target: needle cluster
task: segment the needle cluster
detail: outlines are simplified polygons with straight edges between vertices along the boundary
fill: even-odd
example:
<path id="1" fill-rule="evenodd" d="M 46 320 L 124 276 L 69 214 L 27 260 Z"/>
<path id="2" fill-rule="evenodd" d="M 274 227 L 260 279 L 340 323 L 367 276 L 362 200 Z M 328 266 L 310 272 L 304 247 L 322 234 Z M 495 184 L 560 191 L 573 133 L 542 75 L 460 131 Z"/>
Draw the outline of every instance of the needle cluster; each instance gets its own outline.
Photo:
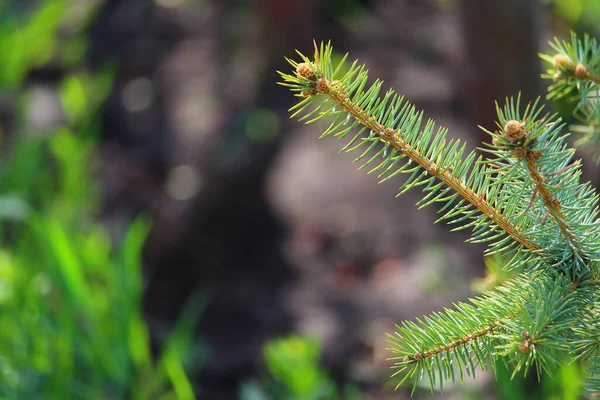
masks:
<path id="1" fill-rule="evenodd" d="M 314 57 L 310 58 L 299 52 L 300 61 L 288 60 L 294 70 L 290 73 L 279 72 L 283 82 L 301 100 L 290 109 L 292 116 L 306 122 L 328 121 L 321 137 L 332 136 L 344 142 L 340 151 L 356 153 L 359 166 L 383 182 L 403 173 L 407 176 L 399 188 L 398 195 L 412 189 L 420 189 L 424 195 L 417 204 L 419 208 L 438 203 L 439 221 L 446 221 L 454 230 L 469 229 L 472 233 L 470 241 L 487 244 L 486 254 L 496 254 L 508 260 L 504 268 L 522 271 L 516 278 L 466 302 L 416 320 L 402 322 L 388 337 L 400 384 L 410 379 L 414 387 L 426 376 L 433 390 L 448 380 L 461 380 L 502 360 L 513 372 L 526 374 L 534 365 L 537 374 L 550 373 L 562 363 L 580 358 L 589 364 L 586 390 L 600 393 L 600 288 L 600 233 L 598 195 L 590 184 L 580 182 L 581 164 L 566 141 L 565 125 L 557 116 L 547 112 L 539 100 L 523 105 L 520 97 L 507 99 L 504 105 L 497 105 L 497 127 L 492 130 L 482 129 L 491 136 L 479 153 L 466 151 L 464 143 L 448 137 L 447 132 L 393 90 L 381 93 L 382 81 L 376 80 L 368 86 L 368 69 L 356 61 L 347 64 L 347 55 L 335 64 L 332 59 L 333 49 L 330 44 L 315 45 Z M 596 42 L 587 37 L 582 42 L 574 38 L 571 44 L 555 42 L 556 55 L 541 56 L 553 65 L 548 74 L 554 82 L 550 89 L 550 97 L 577 94 L 580 115 L 586 115 L 591 99 L 598 105 L 600 54 Z"/>

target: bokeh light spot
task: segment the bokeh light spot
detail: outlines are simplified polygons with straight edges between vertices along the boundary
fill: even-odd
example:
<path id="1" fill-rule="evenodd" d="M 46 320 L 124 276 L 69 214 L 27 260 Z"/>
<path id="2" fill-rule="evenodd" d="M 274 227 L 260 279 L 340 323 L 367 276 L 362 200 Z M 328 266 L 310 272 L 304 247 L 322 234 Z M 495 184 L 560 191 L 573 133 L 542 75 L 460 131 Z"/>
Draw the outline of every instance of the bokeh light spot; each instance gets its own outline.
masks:
<path id="1" fill-rule="evenodd" d="M 169 174 L 166 181 L 166 186 L 165 188 L 168 195 L 177 200 L 187 200 L 196 196 L 201 188 L 201 177 L 196 168 L 190 165 L 180 165 L 170 170 Z"/>
<path id="2" fill-rule="evenodd" d="M 175 8 L 182 5 L 183 1 L 184 0 L 155 0 L 155 3 L 159 6 L 166 8 Z"/>
<path id="3" fill-rule="evenodd" d="M 153 103 L 154 91 L 152 82 L 147 77 L 139 77 L 141 78 L 136 78 L 127 83 L 122 92 L 122 100 L 125 108 L 131 112 L 140 112 L 145 110 Z"/>

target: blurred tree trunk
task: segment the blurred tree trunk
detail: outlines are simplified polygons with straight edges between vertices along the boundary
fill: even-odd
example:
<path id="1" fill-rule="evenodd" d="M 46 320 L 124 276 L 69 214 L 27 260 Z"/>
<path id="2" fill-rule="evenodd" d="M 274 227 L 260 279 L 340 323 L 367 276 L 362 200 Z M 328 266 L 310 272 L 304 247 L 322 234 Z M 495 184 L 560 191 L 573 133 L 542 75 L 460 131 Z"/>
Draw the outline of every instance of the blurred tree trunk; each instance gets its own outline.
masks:
<path id="1" fill-rule="evenodd" d="M 543 10 L 538 0 L 461 0 L 460 4 L 466 57 L 466 67 L 458 79 L 464 102 L 468 107 L 472 120 L 477 124 L 489 128 L 493 128 L 496 117 L 494 101 L 503 102 L 506 96 L 516 96 L 521 91 L 524 103 L 534 100 L 543 93 L 540 78 L 541 69 L 538 54 L 538 46 L 541 30 L 541 21 L 540 14 Z"/>
<path id="2" fill-rule="evenodd" d="M 209 343 L 212 354 L 193 377 L 206 399 L 236 399 L 240 383 L 256 373 L 256 362 L 261 359 L 261 346 L 267 338 L 287 333 L 292 325 L 289 313 L 283 301 L 284 290 L 295 276 L 282 252 L 282 241 L 285 235 L 284 227 L 269 205 L 263 189 L 271 164 L 279 152 L 284 134 L 287 130 L 288 91 L 273 82 L 278 78 L 274 70 L 285 70 L 287 65 L 282 55 L 301 45 L 311 50 L 310 32 L 314 32 L 313 23 L 306 17 L 314 14 L 314 1 L 279 2 L 267 0 L 228 0 L 214 4 L 211 21 L 218 29 L 207 33 L 204 39 L 216 44 L 212 56 L 218 60 L 219 71 L 214 99 L 219 115 L 213 128 L 203 134 L 211 136 L 214 140 L 204 148 L 196 150 L 198 160 L 194 162 L 203 177 L 203 191 L 193 201 L 169 243 L 163 243 L 151 261 L 152 276 L 149 282 L 145 307 L 155 320 L 172 322 L 191 291 L 200 290 L 211 294 L 210 302 L 197 329 Z M 250 140 L 244 129 L 246 117 L 257 110 L 267 110 L 280 114 L 281 129 L 271 141 L 259 142 Z M 191 30 L 185 39 L 199 39 L 199 35 Z M 307 31 L 301 28 L 311 26 Z"/>

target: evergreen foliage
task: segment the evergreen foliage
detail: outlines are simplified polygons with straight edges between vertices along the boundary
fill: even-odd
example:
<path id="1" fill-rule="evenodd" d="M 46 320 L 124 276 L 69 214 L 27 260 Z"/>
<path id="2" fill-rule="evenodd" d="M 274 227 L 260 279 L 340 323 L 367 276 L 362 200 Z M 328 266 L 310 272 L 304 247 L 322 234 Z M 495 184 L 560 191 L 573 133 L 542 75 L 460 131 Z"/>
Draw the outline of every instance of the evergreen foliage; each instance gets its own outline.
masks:
<path id="1" fill-rule="evenodd" d="M 580 120 L 582 124 L 570 127 L 574 131 L 582 135 L 576 144 L 589 147 L 596 152 L 596 162 L 600 164 L 600 103 L 600 98 L 598 94 L 598 86 L 600 82 L 600 51 L 597 41 L 585 34 L 583 40 L 579 40 L 573 33 L 570 42 L 556 40 L 550 44 L 556 52 L 553 56 L 541 54 L 541 58 L 553 65 L 543 77 L 554 80 L 554 84 L 549 87 L 549 98 L 556 98 L 567 97 L 576 103 L 574 113 L 576 118 Z"/>
<path id="2" fill-rule="evenodd" d="M 471 228 L 470 242 L 487 243 L 486 254 L 496 254 L 510 260 L 504 268 L 524 272 L 466 303 L 457 303 L 450 309 L 398 325 L 396 332 L 388 336 L 400 382 L 412 380 L 413 390 L 424 377 L 428 378 L 432 391 L 448 380 L 461 380 L 501 360 L 515 374 L 525 374 L 534 367 L 538 377 L 543 373 L 551 374 L 562 363 L 580 359 L 587 367 L 586 391 L 600 394 L 600 292 L 598 288 L 600 275 L 600 234 L 598 216 L 598 195 L 590 183 L 580 183 L 581 162 L 573 159 L 574 150 L 566 142 L 565 124 L 558 117 L 547 112 L 539 100 L 522 107 L 520 97 L 507 99 L 504 106 L 497 105 L 497 130 L 482 129 L 492 137 L 482 150 L 486 157 L 466 152 L 464 143 L 447 137 L 445 128 L 438 127 L 401 96 L 391 90 L 381 94 L 382 81 L 377 80 L 368 87 L 368 70 L 356 61 L 348 66 L 345 57 L 334 65 L 331 44 L 315 45 L 314 59 L 299 53 L 301 62 L 287 59 L 296 72 L 290 74 L 281 72 L 282 83 L 302 99 L 291 108 L 292 116 L 309 123 L 321 120 L 331 121 L 320 137 L 332 136 L 345 141 L 341 151 L 357 153 L 356 162 L 382 182 L 402 173 L 408 176 L 399 189 L 399 195 L 412 188 L 421 188 L 423 196 L 418 203 L 419 208 L 439 202 L 440 221 L 447 221 L 456 230 Z M 545 77 L 553 79 L 548 98 L 568 96 L 578 101 L 575 111 L 585 124 L 587 143 L 600 143 L 600 111 L 598 89 L 600 82 L 600 54 L 596 41 L 587 36 L 580 40 L 573 36 L 571 43 L 556 41 L 552 45 L 557 54 L 540 56 L 552 65 Z"/>

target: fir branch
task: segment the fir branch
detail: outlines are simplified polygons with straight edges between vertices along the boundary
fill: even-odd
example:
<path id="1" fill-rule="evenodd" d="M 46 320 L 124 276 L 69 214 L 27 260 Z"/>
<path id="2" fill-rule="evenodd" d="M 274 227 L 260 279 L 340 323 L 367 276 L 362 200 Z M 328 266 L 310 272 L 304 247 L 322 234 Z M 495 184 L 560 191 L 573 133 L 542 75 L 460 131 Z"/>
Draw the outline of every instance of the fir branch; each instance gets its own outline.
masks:
<path id="1" fill-rule="evenodd" d="M 543 77 L 554 82 L 548 89 L 548 99 L 567 97 L 570 101 L 576 101 L 574 116 L 581 121 L 582 125 L 575 125 L 571 127 L 573 131 L 582 134 L 581 138 L 576 142 L 576 146 L 586 146 L 594 149 L 596 162 L 600 163 L 600 118 L 600 48 L 597 41 L 586 34 L 582 40 L 573 33 L 570 42 L 555 39 L 550 45 L 555 51 L 554 55 L 540 54 L 540 57 L 551 65 Z"/>
<path id="2" fill-rule="evenodd" d="M 428 376 L 432 389 L 438 382 L 442 391 L 444 380 L 457 380 L 455 368 L 458 368 L 458 378 L 463 381 L 465 375 L 474 377 L 477 369 L 486 370 L 490 361 L 501 355 L 514 369 L 513 376 L 520 371 L 525 373 L 534 365 L 538 366 L 538 374 L 544 371 L 549 373 L 555 365 L 566 358 L 569 348 L 566 333 L 574 322 L 574 316 L 570 314 L 571 307 L 578 297 L 572 290 L 572 283 L 567 277 L 551 274 L 525 274 L 477 298 L 471 299 L 469 303 L 454 304 L 454 310 L 445 309 L 443 313 L 434 313 L 430 316 L 417 320 L 418 324 L 405 322 L 398 326 L 396 334 L 388 335 L 391 346 L 390 351 L 399 355 L 393 358 L 397 371 L 394 375 L 405 373 L 398 386 L 402 385 L 407 379 L 413 379 L 413 390 L 424 376 Z"/>
<path id="3" fill-rule="evenodd" d="M 472 152 L 463 158 L 464 146 L 457 140 L 446 140 L 446 129 L 435 130 L 434 122 L 429 120 L 422 129 L 423 113 L 416 111 L 414 107 L 392 91 L 388 91 L 382 99 L 378 97 L 382 82 L 377 80 L 368 90 L 363 91 L 368 78 L 366 68 L 354 62 L 347 73 L 339 80 L 335 79 L 346 58 L 334 69 L 331 63 L 332 48 L 329 44 L 318 49 L 315 43 L 315 58 L 313 62 L 299 52 L 304 62 L 300 63 L 287 59 L 297 72 L 293 75 L 279 72 L 283 79 L 282 85 L 289 87 L 304 99 L 290 110 L 293 117 L 305 111 L 302 121 L 311 118 L 307 123 L 315 122 L 329 116 L 335 119 L 321 136 L 331 135 L 341 138 L 348 136 L 354 129 L 363 126 L 342 151 L 354 151 L 366 145 L 367 149 L 354 161 L 362 161 L 379 143 L 384 146 L 360 168 L 364 168 L 383 155 L 383 161 L 368 173 L 381 170 L 380 177 L 387 175 L 382 182 L 402 172 L 411 174 L 408 180 L 401 188 L 399 194 L 413 187 L 422 186 L 429 192 L 418 205 L 422 207 L 437 202 L 447 203 L 440 212 L 448 210 L 439 220 L 448 220 L 452 223 L 463 223 L 458 229 L 473 227 L 475 232 L 473 241 L 492 242 L 490 252 L 508 252 L 516 249 L 503 233 L 532 253 L 540 250 L 541 246 L 522 233 L 519 227 L 489 201 L 488 197 L 500 194 L 499 185 L 491 191 L 493 176 L 484 172 L 485 163 Z M 402 158 L 408 158 L 408 162 L 394 170 Z M 463 199 L 453 206 L 457 194 Z M 318 95 L 326 95 L 325 101 L 318 101 Z M 455 194 L 449 194 L 443 187 L 453 189 Z M 328 107 L 327 101 L 332 101 L 336 106 Z M 361 137 L 361 133 L 369 131 L 368 137 Z M 393 149 L 388 157 L 388 149 Z M 410 166 L 413 161 L 417 166 Z"/>
<path id="4" fill-rule="evenodd" d="M 464 182 L 452 174 L 452 170 L 445 169 L 422 154 L 408 142 L 401 138 L 406 135 L 400 131 L 386 128 L 373 117 L 369 117 L 367 113 L 344 95 L 342 90 L 334 89 L 329 92 L 329 97 L 371 131 L 380 136 L 382 141 L 399 151 L 417 164 L 425 171 L 438 179 L 457 193 L 471 204 L 522 245 L 529 250 L 537 250 L 541 248 L 519 232 L 518 228 L 511 223 L 502 213 L 487 202 L 484 194 L 475 192 L 472 188 L 466 186 Z"/>
<path id="5" fill-rule="evenodd" d="M 341 151 L 363 151 L 354 161 L 363 163 L 359 169 L 370 167 L 369 174 L 378 172 L 381 183 L 403 172 L 409 176 L 399 189 L 399 195 L 412 188 L 421 186 L 424 196 L 417 204 L 422 207 L 438 202 L 442 204 L 440 219 L 459 225 L 452 230 L 472 228 L 471 242 L 488 242 L 487 252 L 513 256 L 505 268 L 527 270 L 517 278 L 482 296 L 413 322 L 403 322 L 389 339 L 398 373 L 405 373 L 402 382 L 412 378 L 415 386 L 426 375 L 432 386 L 456 379 L 456 367 L 461 381 L 465 375 L 474 376 L 476 368 L 487 369 L 488 362 L 500 357 L 514 368 L 514 374 L 528 371 L 534 364 L 539 372 L 551 373 L 553 368 L 568 357 L 594 358 L 598 356 L 598 345 L 589 336 L 599 337 L 591 329 L 600 326 L 598 315 L 600 294 L 597 280 L 600 275 L 600 231 L 598 195 L 589 183 L 580 184 L 581 166 L 566 143 L 567 135 L 560 133 L 564 125 L 555 115 L 545 115 L 539 101 L 529 103 L 521 113 L 520 98 L 508 99 L 504 107 L 497 106 L 498 130 L 486 131 L 493 139 L 484 150 L 490 156 L 485 159 L 471 151 L 465 157 L 465 146 L 457 140 L 448 140 L 444 128 L 437 128 L 431 119 L 423 125 L 423 114 L 391 90 L 380 97 L 382 82 L 377 80 L 367 89 L 367 70 L 355 61 L 344 74 L 346 55 L 334 69 L 331 59 L 333 49 L 328 45 L 316 46 L 313 61 L 299 52 L 302 62 L 288 60 L 296 70 L 294 74 L 279 72 L 285 85 L 303 99 L 289 110 L 302 121 L 309 123 L 328 118 L 333 119 L 322 135 L 350 139 Z M 575 88 L 584 92 L 594 85 L 600 69 L 600 54 L 591 51 L 597 43 L 587 40 L 581 47 L 563 48 L 572 60 L 580 60 L 586 72 L 577 64 L 570 70 L 554 58 L 562 74 L 551 91 L 554 96 Z"/>
<path id="6" fill-rule="evenodd" d="M 584 383 L 584 389 L 585 393 L 593 395 L 593 398 L 600 397 L 600 293 L 598 289 L 600 285 L 600 281 L 591 281 L 588 286 L 588 292 L 585 299 L 586 305 L 577 323 L 573 329 L 575 336 L 572 345 L 574 349 L 574 357 L 587 367 L 588 375 Z"/>
<path id="7" fill-rule="evenodd" d="M 552 218 L 556 221 L 559 226 L 561 231 L 565 237 L 573 243 L 573 247 L 577 248 L 577 250 L 581 250 L 581 246 L 576 243 L 576 239 L 573 235 L 572 230 L 568 223 L 561 210 L 560 203 L 550 192 L 545 183 L 545 179 L 541 174 L 538 169 L 536 161 L 530 156 L 528 156 L 526 162 L 527 168 L 532 179 L 535 185 L 535 190 L 542 196 L 544 204 L 548 210 Z"/>
<path id="8" fill-rule="evenodd" d="M 506 196 L 511 198 L 522 197 L 519 201 L 514 202 L 512 212 L 518 215 L 524 232 L 538 243 L 544 243 L 543 250 L 537 253 L 544 262 L 540 267 L 550 266 L 565 273 L 574 280 L 588 279 L 597 271 L 600 258 L 598 211 L 598 195 L 589 183 L 580 184 L 581 166 L 579 161 L 572 162 L 574 150 L 567 148 L 566 141 L 567 135 L 560 133 L 564 125 L 554 116 L 542 115 L 543 107 L 536 103 L 528 105 L 522 115 L 519 110 L 520 105 L 518 101 L 508 101 L 504 108 L 497 107 L 499 127 L 504 127 L 503 131 L 488 132 L 492 137 L 493 144 L 484 150 L 493 156 L 485 161 L 509 177 L 511 184 L 503 187 Z M 521 265 L 521 260 L 509 263 L 508 267 Z M 511 153 L 513 157 L 507 158 L 506 153 Z"/>
<path id="9" fill-rule="evenodd" d="M 516 316 L 521 301 L 511 301 L 502 293 L 513 290 L 515 286 L 523 288 L 531 282 L 523 277 L 510 282 L 497 290 L 485 293 L 482 297 L 473 299 L 468 303 L 454 303 L 454 310 L 445 309 L 443 313 L 435 313 L 421 320 L 417 319 L 418 325 L 408 320 L 397 326 L 397 332 L 388 336 L 391 352 L 399 355 L 390 359 L 395 361 L 394 368 L 398 369 L 394 376 L 405 372 L 404 378 L 398 383 L 397 387 L 401 386 L 407 379 L 413 379 L 413 391 L 423 377 L 427 375 L 431 384 L 431 391 L 438 381 L 442 390 L 444 380 L 456 380 L 454 365 L 458 367 L 460 381 L 464 381 L 464 376 L 475 376 L 477 367 L 485 371 L 494 346 L 490 335 L 502 325 L 501 321 Z"/>
<path id="10" fill-rule="evenodd" d="M 540 54 L 540 58 L 549 63 L 551 66 L 542 77 L 556 82 L 548 88 L 549 93 L 548 96 L 549 99 L 568 96 L 572 99 L 580 100 L 580 105 L 584 105 L 588 94 L 589 90 L 600 85 L 600 54 L 598 42 L 593 38 L 586 34 L 581 41 L 573 32 L 569 42 L 555 38 L 554 42 L 549 43 L 556 53 L 551 56 L 547 54 Z"/>
<path id="11" fill-rule="evenodd" d="M 569 353 L 572 349 L 572 327 L 576 324 L 578 317 L 573 311 L 581 306 L 581 293 L 569 278 L 562 276 L 549 275 L 538 277 L 536 282 L 532 283 L 524 298 L 523 307 L 520 313 L 514 318 L 505 320 L 503 327 L 496 336 L 499 343 L 494 350 L 494 355 L 503 357 L 504 362 L 511 364 L 513 368 L 513 377 L 519 372 L 526 374 L 531 367 L 535 365 L 539 380 L 542 372 L 551 375 L 554 369 L 563 362 L 567 361 Z"/>
<path id="12" fill-rule="evenodd" d="M 577 252 L 577 257 L 582 258 L 582 248 L 574 234 L 569 222 L 561 210 L 560 201 L 550 193 L 550 191 L 545 183 L 545 179 L 541 174 L 538 169 L 536 161 L 530 156 L 528 156 L 526 162 L 527 168 L 535 186 L 535 190 L 542 196 L 544 205 L 545 205 L 549 215 L 556 221 L 564 237 L 568 240 L 571 245 L 573 252 Z"/>

